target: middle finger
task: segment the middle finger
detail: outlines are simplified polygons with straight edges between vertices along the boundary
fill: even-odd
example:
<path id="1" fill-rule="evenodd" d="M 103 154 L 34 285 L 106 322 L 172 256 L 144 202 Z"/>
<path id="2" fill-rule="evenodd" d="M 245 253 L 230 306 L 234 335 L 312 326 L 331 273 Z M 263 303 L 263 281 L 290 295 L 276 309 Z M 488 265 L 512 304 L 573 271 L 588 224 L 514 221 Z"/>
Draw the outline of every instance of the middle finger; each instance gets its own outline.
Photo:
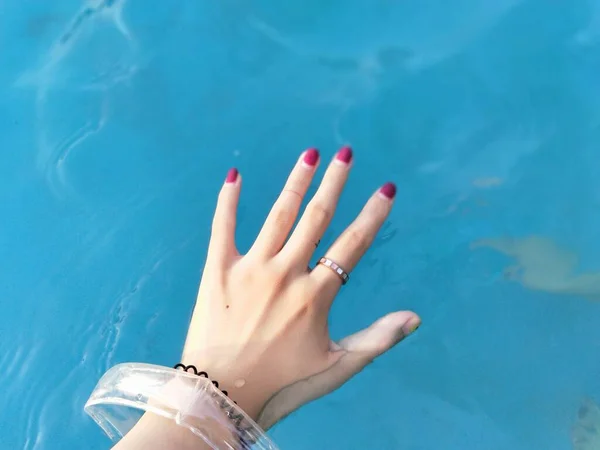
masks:
<path id="1" fill-rule="evenodd" d="M 281 257 L 303 268 L 307 265 L 314 251 L 330 222 L 335 211 L 340 196 L 348 176 L 352 161 L 352 151 L 350 147 L 343 147 L 338 152 L 330 164 L 316 193 L 307 206 L 295 230 L 281 252 Z"/>
<path id="2" fill-rule="evenodd" d="M 308 149 L 301 156 L 288 178 L 283 190 L 273 206 L 250 252 L 260 254 L 267 257 L 272 257 L 281 249 L 295 221 L 301 205 L 302 200 L 309 187 L 319 161 L 319 152 L 315 149 Z"/>

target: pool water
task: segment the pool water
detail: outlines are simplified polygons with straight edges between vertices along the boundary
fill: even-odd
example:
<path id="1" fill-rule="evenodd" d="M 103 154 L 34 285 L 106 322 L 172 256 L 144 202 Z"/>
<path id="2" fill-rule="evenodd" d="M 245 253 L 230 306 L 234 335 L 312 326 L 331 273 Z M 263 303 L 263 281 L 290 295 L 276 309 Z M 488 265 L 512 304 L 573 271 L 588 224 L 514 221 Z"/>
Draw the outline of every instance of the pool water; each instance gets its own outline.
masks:
<path id="1" fill-rule="evenodd" d="M 83 411 L 83 404 L 102 373 L 117 362 L 142 361 L 172 366 L 178 360 L 204 260 L 215 197 L 229 167 L 237 166 L 245 177 L 237 229 L 239 248 L 247 250 L 301 150 L 316 145 L 327 159 L 343 144 L 353 145 L 356 165 L 324 244 L 330 244 L 379 185 L 391 179 L 400 185 L 395 210 L 331 311 L 331 331 L 339 339 L 392 310 L 413 309 L 424 318 L 421 329 L 334 394 L 308 405 L 270 431 L 282 449 L 523 450 L 598 450 L 600 443 L 576 447 L 572 441 L 573 428 L 587 419 L 586 439 L 599 439 L 594 415 L 578 418 L 579 406 L 600 401 L 600 1 L 490 0 L 263 1 L 31 0 L 0 3 L 0 364 L 0 449 L 108 449 L 109 441 Z"/>

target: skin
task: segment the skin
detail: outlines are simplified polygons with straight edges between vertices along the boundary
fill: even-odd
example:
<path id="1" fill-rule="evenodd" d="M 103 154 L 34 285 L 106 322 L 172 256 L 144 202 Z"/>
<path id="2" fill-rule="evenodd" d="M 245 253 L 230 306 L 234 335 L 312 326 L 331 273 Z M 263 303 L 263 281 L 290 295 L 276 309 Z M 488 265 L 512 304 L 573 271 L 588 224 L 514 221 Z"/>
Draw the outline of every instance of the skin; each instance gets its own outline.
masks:
<path id="1" fill-rule="evenodd" d="M 329 268 L 319 264 L 310 272 L 307 266 L 330 222 L 352 165 L 348 157 L 349 149 L 342 149 L 330 162 L 319 188 L 309 203 L 296 227 L 292 229 L 305 196 L 319 163 L 313 150 L 306 151 L 299 158 L 252 248 L 244 256 L 239 253 L 235 244 L 236 213 L 242 182 L 241 176 L 226 181 L 221 189 L 214 217 L 206 264 L 183 352 L 182 363 L 206 371 L 248 415 L 266 429 L 304 404 L 335 390 L 377 357 L 391 348 L 420 326 L 420 317 L 409 311 L 393 312 L 379 319 L 369 327 L 336 343 L 330 339 L 327 320 L 334 299 L 342 284 L 340 277 Z M 329 249 L 318 250 L 350 273 L 370 246 L 392 207 L 394 190 L 389 185 L 372 194 L 361 212 Z M 115 448 L 121 449 L 140 448 L 202 448 L 198 438 L 170 421 L 147 414 Z"/>

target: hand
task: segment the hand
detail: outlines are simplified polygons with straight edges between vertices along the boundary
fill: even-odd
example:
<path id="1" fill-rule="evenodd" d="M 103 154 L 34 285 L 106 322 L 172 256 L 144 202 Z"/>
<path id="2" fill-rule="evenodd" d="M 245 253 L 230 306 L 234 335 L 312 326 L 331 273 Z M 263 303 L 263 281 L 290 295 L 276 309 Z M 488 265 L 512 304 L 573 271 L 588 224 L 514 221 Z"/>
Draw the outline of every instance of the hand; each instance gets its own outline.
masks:
<path id="1" fill-rule="evenodd" d="M 319 263 L 311 272 L 307 266 L 332 217 L 352 164 L 352 151 L 347 147 L 340 150 L 329 165 L 319 188 L 293 232 L 292 228 L 319 162 L 319 153 L 313 149 L 306 150 L 298 160 L 253 246 L 246 255 L 239 255 L 234 242 L 236 214 L 242 179 L 235 168 L 230 171 L 220 193 L 214 219 L 207 259 L 181 362 L 207 372 L 242 408 L 264 428 L 268 428 L 298 407 L 337 388 L 381 354 L 395 345 L 419 326 L 420 318 L 412 312 L 394 312 L 379 319 L 369 327 L 336 343 L 330 339 L 327 321 L 331 305 L 342 283 L 341 277 L 330 268 Z M 396 190 L 389 182 L 373 194 L 358 217 L 324 254 L 349 273 L 368 249 L 391 209 Z"/>

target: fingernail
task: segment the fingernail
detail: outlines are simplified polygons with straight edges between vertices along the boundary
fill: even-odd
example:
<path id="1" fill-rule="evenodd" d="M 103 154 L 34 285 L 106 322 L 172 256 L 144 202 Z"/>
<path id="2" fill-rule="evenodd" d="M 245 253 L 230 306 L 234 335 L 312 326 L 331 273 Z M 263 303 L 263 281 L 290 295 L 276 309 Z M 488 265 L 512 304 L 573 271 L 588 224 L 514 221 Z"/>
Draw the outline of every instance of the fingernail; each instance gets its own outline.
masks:
<path id="1" fill-rule="evenodd" d="M 341 148 L 338 152 L 336 156 L 336 160 L 345 164 L 347 164 L 351 162 L 353 154 L 352 153 L 352 149 L 348 146 L 346 146 Z"/>
<path id="2" fill-rule="evenodd" d="M 311 167 L 315 166 L 318 161 L 319 157 L 319 153 L 317 149 L 313 148 L 309 148 L 305 153 L 303 158 L 303 162 L 307 165 Z"/>
<path id="3" fill-rule="evenodd" d="M 239 172 L 238 171 L 236 168 L 232 168 L 228 171 L 225 182 L 228 183 L 233 183 L 237 180 Z"/>
<path id="4" fill-rule="evenodd" d="M 382 195 L 391 200 L 395 197 L 397 188 L 395 184 L 393 183 L 390 182 L 386 183 L 381 187 L 379 191 Z"/>
<path id="5" fill-rule="evenodd" d="M 416 319 L 418 320 L 412 320 L 405 324 L 402 329 L 405 336 L 407 336 L 413 333 L 419 328 L 421 324 L 420 320 Z"/>

